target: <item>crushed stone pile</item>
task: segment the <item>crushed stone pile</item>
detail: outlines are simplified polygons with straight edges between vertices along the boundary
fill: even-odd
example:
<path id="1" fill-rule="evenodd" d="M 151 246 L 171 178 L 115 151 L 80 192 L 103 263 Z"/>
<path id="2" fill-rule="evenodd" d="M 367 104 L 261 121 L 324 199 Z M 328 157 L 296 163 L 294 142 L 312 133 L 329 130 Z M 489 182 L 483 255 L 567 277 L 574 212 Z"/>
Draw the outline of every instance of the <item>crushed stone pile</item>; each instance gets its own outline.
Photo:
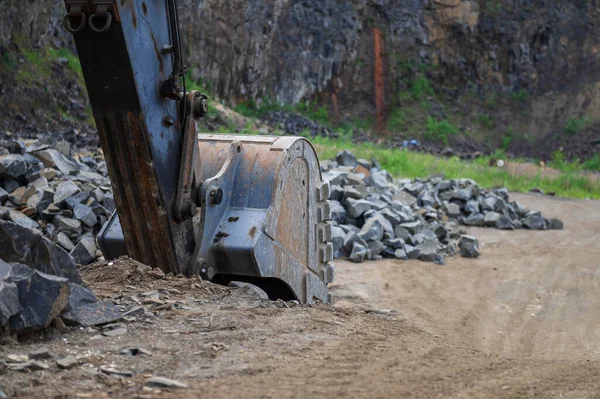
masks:
<path id="1" fill-rule="evenodd" d="M 100 150 L 85 150 L 74 154 L 70 144 L 65 141 L 53 141 L 48 137 L 46 140 L 30 140 L 26 141 L 12 140 L 2 143 L 0 151 L 0 219 L 11 221 L 26 228 L 38 230 L 47 238 L 69 252 L 78 264 L 89 264 L 101 255 L 96 246 L 95 237 L 115 209 L 115 203 L 106 165 Z"/>
<path id="2" fill-rule="evenodd" d="M 121 316 L 112 303 L 99 301 L 91 290 L 87 288 L 79 275 L 76 264 L 89 264 L 102 254 L 96 247 L 96 236 L 115 208 L 106 166 L 100 151 L 82 151 L 74 156 L 69 142 L 49 138 L 42 140 L 11 140 L 0 143 L 0 325 L 15 334 L 25 334 L 47 327 L 60 316 L 60 320 L 66 324 L 87 326 L 107 323 Z"/>
<path id="3" fill-rule="evenodd" d="M 445 256 L 452 256 L 458 253 L 462 256 L 474 258 L 480 255 L 476 238 L 466 235 L 466 230 L 462 226 L 488 227 L 509 230 L 521 228 L 535 230 L 562 229 L 564 224 L 558 219 L 547 219 L 538 212 L 529 210 L 517 202 L 510 200 L 506 188 L 483 190 L 472 179 L 445 179 L 443 174 L 435 175 L 425 179 L 395 179 L 375 161 L 360 160 L 347 150 L 337 154 L 335 161 L 322 163 L 323 178 L 331 183 L 330 198 L 332 211 L 334 258 L 347 257 L 357 263 L 385 258 L 416 259 L 443 264 Z"/>

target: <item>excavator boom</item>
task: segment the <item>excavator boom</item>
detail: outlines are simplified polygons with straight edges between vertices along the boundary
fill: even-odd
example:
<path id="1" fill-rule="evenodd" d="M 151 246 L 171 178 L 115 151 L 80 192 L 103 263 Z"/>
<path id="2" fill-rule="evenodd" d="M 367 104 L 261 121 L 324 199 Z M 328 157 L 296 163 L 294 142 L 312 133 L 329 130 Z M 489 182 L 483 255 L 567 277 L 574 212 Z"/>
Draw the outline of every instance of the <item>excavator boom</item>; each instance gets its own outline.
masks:
<path id="1" fill-rule="evenodd" d="M 333 278 L 329 191 L 329 185 L 322 181 L 318 159 L 311 144 L 304 138 L 197 134 L 195 121 L 206 112 L 207 98 L 199 92 L 185 90 L 185 73 L 175 0 L 65 0 L 67 11 L 64 20 L 65 28 L 73 33 L 102 147 L 113 186 L 117 211 L 99 235 L 99 243 L 106 257 L 111 258 L 126 254 L 139 261 L 175 274 L 198 275 L 215 282 L 245 281 L 260 286 L 273 298 L 295 299 L 307 304 L 316 300 L 330 302 L 327 285 Z"/>

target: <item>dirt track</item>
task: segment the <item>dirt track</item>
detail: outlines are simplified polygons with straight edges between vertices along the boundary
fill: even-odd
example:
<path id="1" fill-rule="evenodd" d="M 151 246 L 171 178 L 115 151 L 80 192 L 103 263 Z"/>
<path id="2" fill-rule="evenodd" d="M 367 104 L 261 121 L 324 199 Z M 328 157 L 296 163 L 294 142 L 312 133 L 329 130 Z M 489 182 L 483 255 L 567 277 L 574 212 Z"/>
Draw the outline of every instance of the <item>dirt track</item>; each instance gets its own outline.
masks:
<path id="1" fill-rule="evenodd" d="M 153 324 L 130 323 L 125 337 L 92 339 L 99 332 L 81 329 L 48 336 L 45 343 L 35 339 L 20 345 L 10 344 L 0 347 L 0 355 L 26 353 L 45 344 L 59 355 L 73 354 L 83 363 L 72 370 L 37 372 L 30 375 L 0 369 L 0 386 L 19 397 L 96 397 L 105 396 L 124 397 L 223 398 L 256 397 L 276 398 L 333 397 L 559 397 L 563 398 L 600 397 L 600 244 L 600 202 L 564 201 L 543 197 L 515 195 L 526 207 L 542 210 L 547 216 L 563 218 L 567 230 L 546 232 L 473 230 L 480 239 L 483 255 L 479 260 L 449 259 L 446 266 L 412 262 L 385 261 L 359 265 L 338 261 L 337 280 L 332 290 L 339 299 L 335 307 L 288 307 L 282 303 L 265 304 L 239 292 L 191 286 L 186 282 L 136 280 L 129 273 L 123 282 L 98 283 L 101 273 L 84 273 L 99 293 L 110 297 L 119 292 L 175 287 L 181 292 L 169 295 L 172 301 L 185 303 L 188 309 L 161 310 Z M 189 384 L 192 389 L 176 391 L 142 389 L 143 381 L 151 374 L 176 378 Z M 121 347 L 140 344 L 154 353 L 149 357 L 125 357 L 119 354 Z M 110 378 L 94 371 L 103 365 L 135 372 L 132 378 Z M 397 313 L 366 311 L 394 309 Z"/>

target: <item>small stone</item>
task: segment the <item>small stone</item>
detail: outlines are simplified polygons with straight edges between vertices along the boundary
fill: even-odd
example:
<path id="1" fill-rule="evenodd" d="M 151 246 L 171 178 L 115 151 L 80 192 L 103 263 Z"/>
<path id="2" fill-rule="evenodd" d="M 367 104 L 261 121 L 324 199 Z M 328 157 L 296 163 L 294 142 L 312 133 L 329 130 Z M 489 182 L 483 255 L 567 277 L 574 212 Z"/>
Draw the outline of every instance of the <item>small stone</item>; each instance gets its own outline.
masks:
<path id="1" fill-rule="evenodd" d="M 62 154 L 58 151 L 54 149 L 48 149 L 36 152 L 35 151 L 34 155 L 43 162 L 45 167 L 50 168 L 55 168 L 59 170 L 62 174 L 67 176 L 71 174 L 76 174 L 79 169 L 77 164 L 67 158 Z"/>
<path id="2" fill-rule="evenodd" d="M 55 169 L 51 168 L 45 168 L 40 172 L 40 176 L 45 178 L 47 181 L 51 181 L 55 179 L 57 175 L 57 171 Z"/>
<path id="3" fill-rule="evenodd" d="M 9 220 L 25 228 L 32 229 L 36 229 L 40 227 L 38 223 L 21 212 L 14 210 L 9 210 L 8 214 Z"/>
<path id="4" fill-rule="evenodd" d="M 56 237 L 56 242 L 63 248 L 67 251 L 71 251 L 74 249 L 75 245 L 69 237 L 68 235 L 63 232 L 59 232 Z"/>
<path id="5" fill-rule="evenodd" d="M 491 211 L 486 213 L 485 212 L 484 221 L 486 226 L 488 227 L 492 227 L 496 226 L 498 221 L 501 217 L 500 213 L 495 212 Z"/>
<path id="6" fill-rule="evenodd" d="M 424 227 L 422 223 L 418 221 L 417 221 L 409 223 L 405 223 L 399 226 L 405 229 L 410 233 L 414 235 L 419 233 L 423 231 Z"/>
<path id="7" fill-rule="evenodd" d="M 356 200 L 349 197 L 346 201 L 346 208 L 349 216 L 353 218 L 357 218 L 363 215 L 368 210 L 372 209 L 372 205 L 369 201 L 363 200 Z"/>
<path id="8" fill-rule="evenodd" d="M 26 174 L 29 167 L 24 158 L 23 155 L 17 154 L 8 154 L 6 155 L 0 155 L 0 178 L 15 179 Z"/>
<path id="9" fill-rule="evenodd" d="M 81 204 L 77 204 L 73 209 L 74 218 L 79 220 L 87 226 L 91 228 L 95 226 L 97 222 L 97 218 L 95 214 L 91 208 L 85 205 Z"/>
<path id="10" fill-rule="evenodd" d="M 49 366 L 44 362 L 33 360 L 31 360 L 24 364 L 26 368 L 31 371 L 37 371 L 48 370 Z"/>
<path id="11" fill-rule="evenodd" d="M 149 379 L 145 381 L 144 386 L 154 388 L 175 388 L 186 389 L 190 386 L 182 382 L 175 380 L 162 377 L 153 376 L 149 378 Z"/>
<path id="12" fill-rule="evenodd" d="M 56 362 L 57 365 L 60 369 L 67 370 L 71 369 L 78 365 L 78 360 L 75 358 L 70 356 L 60 359 L 59 358 Z"/>
<path id="13" fill-rule="evenodd" d="M 64 181 L 57 186 L 55 193 L 54 199 L 54 203 L 59 204 L 66 200 L 72 196 L 80 192 L 80 188 L 76 184 L 71 181 Z"/>
<path id="14" fill-rule="evenodd" d="M 26 187 L 18 187 L 9 194 L 8 199 L 11 203 L 17 206 L 26 204 L 27 200 L 25 199 Z"/>
<path id="15" fill-rule="evenodd" d="M 394 228 L 395 237 L 398 238 L 405 240 L 409 239 L 411 235 L 407 228 L 404 227 L 400 225 Z"/>
<path id="16" fill-rule="evenodd" d="M 81 222 L 75 219 L 64 217 L 57 218 L 55 220 L 59 221 L 57 222 L 58 232 L 63 231 L 75 233 L 76 235 L 80 235 L 82 233 L 82 229 Z"/>
<path id="17" fill-rule="evenodd" d="M 478 240 L 474 237 L 466 235 L 463 235 L 459 242 L 460 253 L 462 257 L 469 258 L 478 258 L 480 255 L 478 244 Z"/>
<path id="18" fill-rule="evenodd" d="M 462 220 L 462 223 L 468 226 L 476 226 L 481 227 L 485 226 L 485 218 L 483 214 L 479 213 L 472 213 L 472 214 Z"/>
<path id="19" fill-rule="evenodd" d="M 353 245 L 351 254 L 349 258 L 355 263 L 363 263 L 368 256 L 368 249 L 362 245 L 357 242 L 354 242 Z"/>
<path id="20" fill-rule="evenodd" d="M 47 359 L 52 358 L 52 355 L 47 347 L 42 347 L 30 353 L 29 356 L 31 359 L 38 360 L 43 360 Z"/>
<path id="21" fill-rule="evenodd" d="M 420 255 L 420 249 L 417 248 L 413 246 L 407 244 L 406 246 L 405 244 L 404 251 L 405 251 L 408 258 L 409 259 L 418 259 Z"/>
<path id="22" fill-rule="evenodd" d="M 408 257 L 404 249 L 396 249 L 394 253 L 395 258 L 402 260 L 408 260 Z"/>
<path id="23" fill-rule="evenodd" d="M 98 369 L 103 373 L 109 375 L 113 375 L 123 377 L 133 377 L 134 373 L 130 371 L 118 370 L 113 368 L 101 367 Z"/>
<path id="24" fill-rule="evenodd" d="M 122 335 L 127 334 L 127 329 L 125 328 L 119 328 L 115 329 L 106 331 L 103 331 L 102 334 L 103 335 L 107 337 L 116 337 Z"/>
<path id="25" fill-rule="evenodd" d="M 343 190 L 343 197 L 346 198 L 350 198 L 354 199 L 359 200 L 363 198 L 363 195 L 357 189 L 352 186 L 345 186 Z"/>
<path id="26" fill-rule="evenodd" d="M 330 205 L 332 212 L 332 219 L 333 221 L 338 223 L 339 224 L 344 224 L 346 220 L 347 214 L 346 210 L 344 208 L 339 202 L 334 200 L 330 200 Z"/>
<path id="27" fill-rule="evenodd" d="M 409 207 L 417 203 L 417 198 L 406 192 L 403 191 L 397 194 L 396 194 L 392 197 L 393 201 L 397 201 L 401 203 L 402 205 L 409 206 Z"/>
<path id="28" fill-rule="evenodd" d="M 7 356 L 6 361 L 8 363 L 24 363 L 28 361 L 29 359 L 30 358 L 26 355 L 23 355 L 11 354 Z"/>
<path id="29" fill-rule="evenodd" d="M 86 265 L 94 261 L 96 252 L 96 246 L 94 238 L 89 236 L 81 239 L 80 241 L 70 253 L 70 254 L 74 259 L 77 264 Z"/>
<path id="30" fill-rule="evenodd" d="M 350 151 L 346 150 L 340 152 L 336 155 L 336 159 L 337 163 L 341 166 L 355 167 L 359 164 L 356 158 Z"/>
<path id="31" fill-rule="evenodd" d="M 550 219 L 551 224 L 550 227 L 553 230 L 562 230 L 564 229 L 564 225 L 563 222 L 558 219 Z"/>
<path id="32" fill-rule="evenodd" d="M 129 348 L 124 348 L 121 352 L 121 354 L 126 355 L 137 356 L 141 355 L 152 356 L 152 352 L 146 349 L 139 347 L 131 347 Z"/>
<path id="33" fill-rule="evenodd" d="M 479 205 L 478 201 L 474 200 L 470 200 L 464 205 L 464 209 L 465 213 L 469 215 L 475 213 L 479 213 L 480 211 Z"/>
<path id="34" fill-rule="evenodd" d="M 71 196 L 64 201 L 64 204 L 70 209 L 74 211 L 74 210 L 77 205 L 86 204 L 90 197 L 90 193 L 88 192 L 82 191 L 80 192 L 75 194 Z"/>
<path id="35" fill-rule="evenodd" d="M 499 219 L 495 222 L 495 226 L 497 229 L 504 230 L 513 230 L 516 228 L 513 224 L 510 219 L 503 215 L 498 218 Z"/>
<path id="36" fill-rule="evenodd" d="M 535 230 L 545 230 L 546 228 L 546 224 L 544 219 L 540 214 L 536 213 L 531 213 L 522 221 L 523 225 L 526 229 Z"/>

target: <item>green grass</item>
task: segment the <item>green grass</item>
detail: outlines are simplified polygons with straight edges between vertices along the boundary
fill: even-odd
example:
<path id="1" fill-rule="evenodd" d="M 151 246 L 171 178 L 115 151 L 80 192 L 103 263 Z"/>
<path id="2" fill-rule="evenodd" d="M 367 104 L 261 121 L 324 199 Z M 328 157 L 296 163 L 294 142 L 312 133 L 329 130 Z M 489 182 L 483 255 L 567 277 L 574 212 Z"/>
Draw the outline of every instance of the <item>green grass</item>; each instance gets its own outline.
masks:
<path id="1" fill-rule="evenodd" d="M 372 144 L 361 143 L 357 144 L 347 140 L 337 140 L 315 136 L 312 141 L 321 159 L 332 159 L 340 150 L 347 149 L 354 153 L 358 158 L 377 159 L 380 164 L 394 176 L 410 178 L 426 177 L 434 173 L 443 172 L 447 178 L 470 178 L 476 181 L 483 187 L 506 187 L 512 191 L 528 192 L 531 188 L 536 187 L 548 192 L 553 191 L 559 196 L 574 198 L 581 198 L 600 199 L 600 183 L 594 182 L 578 173 L 564 173 L 556 178 L 544 177 L 540 175 L 530 176 L 513 176 L 505 169 L 488 167 L 489 158 L 485 157 L 471 162 L 461 160 L 457 158 L 439 158 L 432 155 L 386 148 Z M 596 162 L 600 163 L 600 158 Z"/>

